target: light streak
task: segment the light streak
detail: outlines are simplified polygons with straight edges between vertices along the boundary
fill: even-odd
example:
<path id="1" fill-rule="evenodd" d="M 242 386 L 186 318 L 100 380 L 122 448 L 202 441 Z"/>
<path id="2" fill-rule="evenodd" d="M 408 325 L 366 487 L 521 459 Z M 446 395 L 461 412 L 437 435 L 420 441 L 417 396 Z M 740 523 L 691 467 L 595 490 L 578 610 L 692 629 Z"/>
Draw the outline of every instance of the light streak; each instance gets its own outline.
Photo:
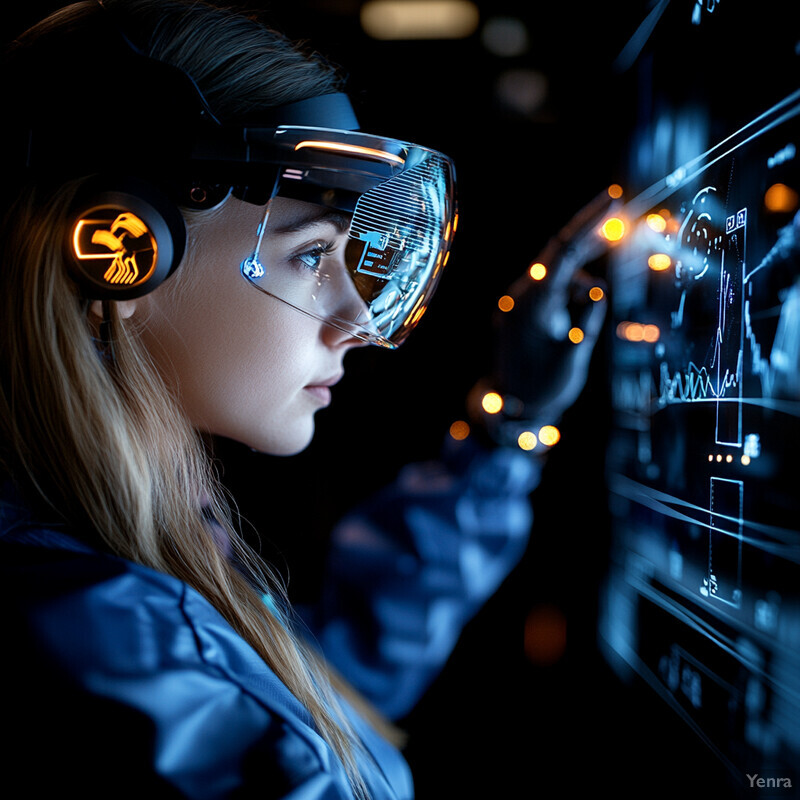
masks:
<path id="1" fill-rule="evenodd" d="M 719 528 L 714 528 L 708 518 L 713 518 L 722 521 L 731 521 L 742 527 L 741 539 L 743 543 L 769 553 L 783 557 L 800 564 L 800 531 L 750 521 L 710 511 L 708 507 L 699 505 L 648 486 L 620 474 L 613 474 L 609 480 L 610 488 L 617 494 L 670 518 L 685 522 L 737 538 L 740 534 L 731 534 Z M 760 534 L 759 539 L 752 535 L 745 535 L 745 530 Z M 692 516 L 689 512 L 697 512 L 698 516 Z M 685 509 L 687 513 L 681 512 L 679 508 Z M 769 537 L 774 541 L 769 541 L 764 537 Z"/>
<path id="2" fill-rule="evenodd" d="M 667 197 L 674 193 L 679 187 L 687 184 L 714 164 L 728 156 L 742 146 L 800 114 L 800 90 L 797 90 L 706 151 L 687 162 L 668 176 L 656 182 L 628 202 L 623 209 L 630 218 L 638 217 L 648 209 L 659 204 Z"/>

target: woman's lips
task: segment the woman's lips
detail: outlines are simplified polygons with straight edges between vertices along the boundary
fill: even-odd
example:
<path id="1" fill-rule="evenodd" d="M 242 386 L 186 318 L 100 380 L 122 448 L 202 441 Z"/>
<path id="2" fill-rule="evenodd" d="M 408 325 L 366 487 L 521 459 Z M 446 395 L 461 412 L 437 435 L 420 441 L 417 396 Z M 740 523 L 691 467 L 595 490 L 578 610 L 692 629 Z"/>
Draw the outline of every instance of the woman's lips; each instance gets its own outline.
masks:
<path id="1" fill-rule="evenodd" d="M 327 406 L 331 401 L 331 390 L 329 386 L 319 384 L 321 385 L 308 385 L 304 387 L 304 390 L 314 398 L 322 405 Z"/>
<path id="2" fill-rule="evenodd" d="M 306 385 L 303 389 L 323 405 L 328 405 L 331 401 L 331 387 L 337 383 L 343 377 L 343 373 L 340 372 L 330 378 L 323 380 L 318 383 Z"/>

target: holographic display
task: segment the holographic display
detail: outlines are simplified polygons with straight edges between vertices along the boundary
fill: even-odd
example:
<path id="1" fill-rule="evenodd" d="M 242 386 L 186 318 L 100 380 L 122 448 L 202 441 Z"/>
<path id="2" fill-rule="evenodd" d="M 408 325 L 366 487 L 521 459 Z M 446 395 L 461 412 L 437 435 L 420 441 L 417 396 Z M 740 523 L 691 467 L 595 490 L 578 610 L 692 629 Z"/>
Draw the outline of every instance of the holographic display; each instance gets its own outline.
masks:
<path id="1" fill-rule="evenodd" d="M 628 199 L 625 209 L 632 231 L 612 254 L 609 281 L 612 304 L 611 391 L 613 426 L 608 455 L 608 477 L 612 531 L 612 553 L 600 629 L 603 650 L 621 675 L 643 681 L 666 701 L 726 766 L 733 785 L 754 798 L 800 787 L 800 483 L 796 464 L 800 445 L 800 198 L 800 93 L 787 74 L 788 92 L 741 125 L 731 126 L 744 107 L 678 109 L 665 103 L 639 131 L 633 149 L 650 152 L 666 130 L 674 143 L 684 142 L 682 161 Z M 716 143 L 695 147 L 710 131 L 720 132 Z M 712 13 L 698 4 L 698 16 Z"/>

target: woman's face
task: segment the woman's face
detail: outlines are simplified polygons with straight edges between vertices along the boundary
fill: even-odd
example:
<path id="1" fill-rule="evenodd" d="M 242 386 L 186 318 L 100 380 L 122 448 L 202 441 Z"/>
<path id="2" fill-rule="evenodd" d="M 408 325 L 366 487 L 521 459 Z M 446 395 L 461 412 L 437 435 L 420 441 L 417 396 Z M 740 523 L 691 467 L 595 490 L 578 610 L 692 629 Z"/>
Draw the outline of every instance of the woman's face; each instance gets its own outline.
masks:
<path id="1" fill-rule="evenodd" d="M 315 412 L 331 403 L 331 388 L 342 377 L 344 355 L 363 342 L 255 289 L 240 273 L 241 262 L 253 253 L 265 209 L 230 197 L 209 221 L 191 227 L 189 249 L 177 275 L 136 303 L 134 314 L 144 322 L 143 337 L 164 378 L 176 392 L 192 423 L 201 430 L 236 440 L 260 451 L 278 455 L 297 453 L 308 445 L 313 437 Z M 298 280 L 298 292 L 310 291 L 309 275 L 322 259 L 332 266 L 343 262 L 347 231 L 340 216 L 325 217 L 318 206 L 276 197 L 270 208 L 269 221 L 260 249 L 260 260 L 267 271 L 276 270 L 289 281 Z"/>

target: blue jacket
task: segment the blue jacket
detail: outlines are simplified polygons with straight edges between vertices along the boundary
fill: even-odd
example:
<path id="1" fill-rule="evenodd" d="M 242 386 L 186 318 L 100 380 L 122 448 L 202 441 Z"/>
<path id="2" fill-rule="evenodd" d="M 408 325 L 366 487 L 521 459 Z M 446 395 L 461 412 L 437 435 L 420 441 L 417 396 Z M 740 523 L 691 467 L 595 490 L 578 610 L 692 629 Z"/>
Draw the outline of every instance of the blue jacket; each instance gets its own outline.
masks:
<path id="1" fill-rule="evenodd" d="M 28 795 L 69 787 L 83 797 L 120 796 L 120 792 L 154 797 L 330 799 L 352 797 L 343 768 L 316 731 L 308 713 L 263 662 L 203 597 L 176 578 L 98 551 L 56 527 L 42 527 L 8 495 L 0 510 L 0 597 L 5 609 L 3 684 L 12 692 L 2 723 L 13 732 L 3 772 L 20 772 Z M 523 455 L 503 450 L 483 454 L 461 444 L 441 464 L 408 466 L 391 488 L 347 517 L 333 532 L 330 564 L 319 609 L 301 609 L 316 644 L 346 678 L 390 718 L 400 716 L 411 708 L 449 656 L 463 625 L 506 576 L 524 551 L 531 522 L 528 495 L 538 481 L 538 466 Z M 347 712 L 366 749 L 358 764 L 374 800 L 413 798 L 412 780 L 403 757 L 346 706 Z"/>

